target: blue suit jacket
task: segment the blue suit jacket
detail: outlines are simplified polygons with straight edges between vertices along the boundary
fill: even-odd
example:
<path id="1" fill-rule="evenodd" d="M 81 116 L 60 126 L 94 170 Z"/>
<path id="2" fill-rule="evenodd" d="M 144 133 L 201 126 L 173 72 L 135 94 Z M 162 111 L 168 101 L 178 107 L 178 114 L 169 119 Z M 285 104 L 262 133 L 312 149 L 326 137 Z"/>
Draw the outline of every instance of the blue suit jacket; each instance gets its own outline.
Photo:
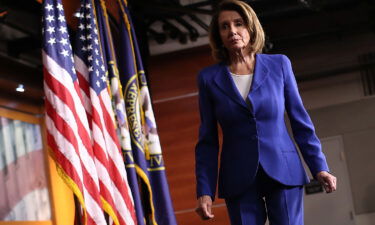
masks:
<path id="1" fill-rule="evenodd" d="M 303 185 L 309 182 L 296 148 L 288 133 L 284 118 L 285 110 L 290 120 L 294 138 L 311 172 L 314 176 L 321 171 L 329 171 L 325 157 L 321 150 L 321 144 L 315 133 L 312 122 L 303 105 L 289 59 L 283 55 L 256 54 L 253 82 L 248 97 L 248 103 L 243 99 L 237 89 L 225 64 L 221 63 L 203 69 L 198 76 L 199 100 L 201 123 L 199 133 L 199 140 L 196 146 L 196 166 L 197 196 L 210 195 L 214 200 L 218 175 L 218 156 L 219 152 L 218 133 L 218 124 L 220 125 L 223 135 L 222 151 L 221 151 L 218 183 L 219 197 L 225 198 L 241 194 L 253 183 L 259 163 L 263 167 L 266 173 L 274 179 L 285 185 Z"/>

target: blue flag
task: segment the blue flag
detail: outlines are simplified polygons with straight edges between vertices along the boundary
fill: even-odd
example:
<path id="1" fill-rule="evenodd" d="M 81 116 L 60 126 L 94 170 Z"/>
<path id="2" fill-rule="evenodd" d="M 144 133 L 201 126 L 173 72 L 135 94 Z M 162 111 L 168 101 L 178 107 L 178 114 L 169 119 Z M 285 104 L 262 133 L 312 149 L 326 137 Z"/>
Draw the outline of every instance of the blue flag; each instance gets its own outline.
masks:
<path id="1" fill-rule="evenodd" d="M 133 153 L 132 152 L 130 136 L 124 99 L 122 92 L 122 87 L 120 82 L 113 43 L 109 25 L 108 17 L 104 1 L 100 0 L 95 0 L 98 24 L 100 32 L 100 39 L 105 63 L 108 69 L 108 75 L 111 85 L 111 90 L 116 116 L 118 128 L 117 129 L 124 158 L 127 172 L 128 182 L 131 189 L 135 207 L 138 225 L 144 225 L 145 221 L 139 189 L 137 175 L 135 169 Z"/>
<path id="2" fill-rule="evenodd" d="M 127 85 L 123 88 L 131 136 L 131 141 L 136 171 L 142 182 L 142 195 L 144 204 L 148 204 L 147 224 L 160 225 L 176 225 L 176 221 L 168 186 L 159 138 L 157 131 L 156 124 L 152 108 L 150 96 L 139 50 L 134 30 L 128 9 L 126 4 L 123 0 L 119 0 L 122 17 L 120 30 L 121 40 L 121 46 L 119 58 L 120 61 L 119 68 L 121 72 L 121 82 Z"/>

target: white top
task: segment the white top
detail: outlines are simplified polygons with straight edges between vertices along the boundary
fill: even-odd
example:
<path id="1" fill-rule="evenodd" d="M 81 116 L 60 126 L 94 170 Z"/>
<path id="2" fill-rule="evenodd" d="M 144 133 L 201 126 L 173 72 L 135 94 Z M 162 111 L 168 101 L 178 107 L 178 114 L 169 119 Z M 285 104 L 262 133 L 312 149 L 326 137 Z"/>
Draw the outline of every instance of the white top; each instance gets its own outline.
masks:
<path id="1" fill-rule="evenodd" d="M 253 78 L 253 74 L 239 75 L 232 73 L 230 73 L 232 76 L 234 82 L 239 92 L 243 98 L 245 101 L 249 93 Z"/>

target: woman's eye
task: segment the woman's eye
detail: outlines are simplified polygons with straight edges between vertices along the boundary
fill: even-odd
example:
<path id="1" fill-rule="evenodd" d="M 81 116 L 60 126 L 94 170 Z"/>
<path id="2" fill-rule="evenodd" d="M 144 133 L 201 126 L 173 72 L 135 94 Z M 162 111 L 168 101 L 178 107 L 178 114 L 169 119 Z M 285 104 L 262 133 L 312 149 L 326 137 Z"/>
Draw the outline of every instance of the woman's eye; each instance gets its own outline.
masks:
<path id="1" fill-rule="evenodd" d="M 228 27 L 228 25 L 226 24 L 224 24 L 220 27 L 223 29 L 227 29 Z"/>
<path id="2" fill-rule="evenodd" d="M 235 24 L 237 25 L 235 26 L 242 26 L 244 24 L 240 22 L 239 22 Z"/>

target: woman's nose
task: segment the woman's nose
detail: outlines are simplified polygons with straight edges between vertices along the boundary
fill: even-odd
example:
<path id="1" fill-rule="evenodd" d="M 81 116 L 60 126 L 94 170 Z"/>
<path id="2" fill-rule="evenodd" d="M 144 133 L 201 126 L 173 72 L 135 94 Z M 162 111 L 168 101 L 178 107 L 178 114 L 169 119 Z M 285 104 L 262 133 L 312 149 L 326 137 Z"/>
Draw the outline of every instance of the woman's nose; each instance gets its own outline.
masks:
<path id="1" fill-rule="evenodd" d="M 237 33 L 237 29 L 236 26 L 232 25 L 230 26 L 229 27 L 229 34 L 232 35 L 236 34 Z"/>
<path id="2" fill-rule="evenodd" d="M 231 36 L 236 34 L 236 27 L 232 25 L 232 26 L 229 27 L 229 35 L 231 35 Z"/>

